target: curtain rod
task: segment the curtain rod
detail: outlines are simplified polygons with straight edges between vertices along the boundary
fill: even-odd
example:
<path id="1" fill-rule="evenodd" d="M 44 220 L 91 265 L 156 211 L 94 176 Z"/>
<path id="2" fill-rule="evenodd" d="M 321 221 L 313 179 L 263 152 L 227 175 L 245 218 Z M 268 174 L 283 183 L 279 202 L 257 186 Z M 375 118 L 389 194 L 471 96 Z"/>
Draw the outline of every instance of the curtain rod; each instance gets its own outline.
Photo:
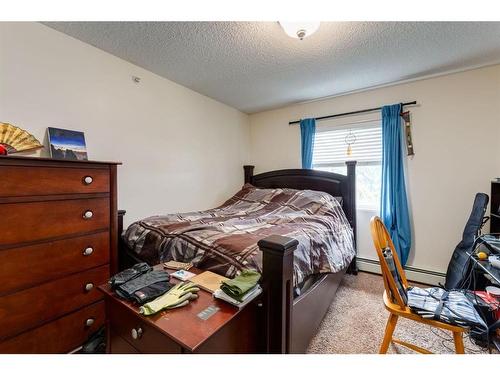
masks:
<path id="1" fill-rule="evenodd" d="M 333 118 L 340 117 L 357 114 L 371 112 L 375 111 L 380 110 L 383 108 L 381 107 L 375 107 L 377 108 L 373 108 L 348 112 L 319 117 L 315 118 L 316 121 L 321 120 Z M 413 101 L 411 102 L 402 103 L 402 107 L 410 105 L 414 105 L 418 103 L 415 101 Z M 290 120 L 289 125 L 298 124 L 300 123 L 300 119 L 295 121 L 291 121 Z"/>

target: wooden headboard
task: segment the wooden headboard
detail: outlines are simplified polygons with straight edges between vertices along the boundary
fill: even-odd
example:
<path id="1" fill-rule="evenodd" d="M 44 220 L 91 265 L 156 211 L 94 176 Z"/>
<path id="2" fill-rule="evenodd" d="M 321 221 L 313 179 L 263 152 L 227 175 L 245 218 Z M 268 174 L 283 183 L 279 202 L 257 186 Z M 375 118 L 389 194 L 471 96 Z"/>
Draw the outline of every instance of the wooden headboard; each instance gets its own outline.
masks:
<path id="1" fill-rule="evenodd" d="M 343 209 L 351 225 L 356 237 L 356 206 L 355 181 L 356 161 L 346 161 L 347 169 L 347 175 L 309 169 L 286 169 L 267 172 L 255 175 L 253 174 L 254 166 L 248 165 L 244 165 L 245 178 L 245 182 L 261 188 L 289 188 L 303 190 L 313 190 L 325 192 L 335 197 L 342 197 L 343 201 Z"/>

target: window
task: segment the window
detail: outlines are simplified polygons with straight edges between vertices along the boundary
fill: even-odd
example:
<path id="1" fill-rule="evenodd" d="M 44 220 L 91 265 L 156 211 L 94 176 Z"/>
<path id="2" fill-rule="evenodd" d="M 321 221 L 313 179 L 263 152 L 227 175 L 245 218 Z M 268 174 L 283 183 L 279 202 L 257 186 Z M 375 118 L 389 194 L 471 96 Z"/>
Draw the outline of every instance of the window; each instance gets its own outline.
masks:
<path id="1" fill-rule="evenodd" d="M 348 160 L 357 160 L 356 174 L 357 204 L 358 208 L 372 209 L 378 211 L 380 203 L 382 142 L 381 127 L 380 121 L 369 121 L 371 122 L 360 124 L 350 124 L 345 126 L 325 127 L 319 128 L 316 133 L 313 154 L 313 168 L 326 171 L 343 174 L 347 173 L 345 162 Z M 347 155 L 347 146 L 345 140 L 350 131 L 355 135 L 356 139 L 355 143 L 351 145 L 352 149 L 351 157 Z"/>

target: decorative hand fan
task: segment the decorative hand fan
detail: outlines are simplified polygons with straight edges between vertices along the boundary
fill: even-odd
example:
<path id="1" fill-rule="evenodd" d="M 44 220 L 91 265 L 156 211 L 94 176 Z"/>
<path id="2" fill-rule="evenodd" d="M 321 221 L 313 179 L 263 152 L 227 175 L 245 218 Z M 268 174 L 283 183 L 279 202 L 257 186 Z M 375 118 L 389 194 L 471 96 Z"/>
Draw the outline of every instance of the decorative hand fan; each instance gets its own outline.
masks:
<path id="1" fill-rule="evenodd" d="M 32 150 L 44 147 L 35 137 L 26 131 L 20 128 L 8 123 L 4 123 L 0 122 L 0 155 L 5 155 L 14 153 L 22 151 Z"/>

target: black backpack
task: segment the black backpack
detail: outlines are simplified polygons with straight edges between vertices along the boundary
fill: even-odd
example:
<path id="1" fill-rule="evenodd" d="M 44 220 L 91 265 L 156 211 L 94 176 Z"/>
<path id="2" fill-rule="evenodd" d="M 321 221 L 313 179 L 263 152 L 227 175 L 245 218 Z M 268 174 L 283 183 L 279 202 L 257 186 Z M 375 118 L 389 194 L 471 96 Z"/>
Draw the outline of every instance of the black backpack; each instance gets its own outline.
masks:
<path id="1" fill-rule="evenodd" d="M 489 200 L 488 194 L 482 193 L 477 193 L 474 202 L 472 210 L 463 232 L 462 239 L 455 249 L 449 263 L 446 275 L 445 287 L 447 290 L 461 288 L 465 280 L 469 273 L 471 265 L 469 262 L 469 257 L 466 253 L 466 251 L 471 251 L 475 240 L 483 225 L 489 219 L 484 217 Z"/>

